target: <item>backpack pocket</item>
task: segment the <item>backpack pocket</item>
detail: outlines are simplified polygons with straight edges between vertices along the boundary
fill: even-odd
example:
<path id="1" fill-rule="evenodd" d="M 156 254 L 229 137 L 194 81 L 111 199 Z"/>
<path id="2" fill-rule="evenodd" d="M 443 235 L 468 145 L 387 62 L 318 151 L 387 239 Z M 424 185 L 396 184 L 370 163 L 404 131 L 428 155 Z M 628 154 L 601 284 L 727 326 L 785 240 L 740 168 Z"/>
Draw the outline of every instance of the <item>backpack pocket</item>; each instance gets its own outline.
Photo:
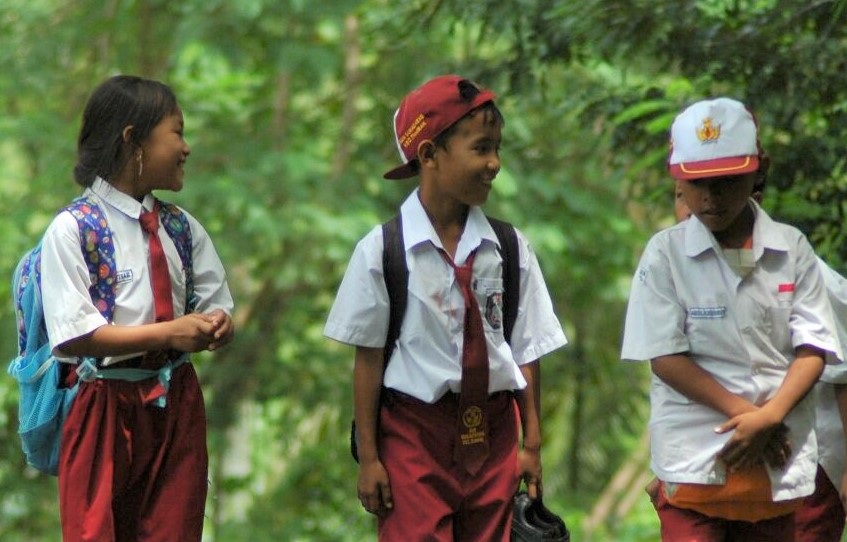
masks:
<path id="1" fill-rule="evenodd" d="M 61 363 L 51 354 L 49 344 L 45 344 L 34 354 L 15 358 L 10 364 L 8 372 L 19 381 L 19 434 L 24 452 L 28 463 L 39 471 L 54 475 L 58 473 L 59 451 L 62 433 L 62 425 L 78 387 L 64 388 L 61 382 Z"/>

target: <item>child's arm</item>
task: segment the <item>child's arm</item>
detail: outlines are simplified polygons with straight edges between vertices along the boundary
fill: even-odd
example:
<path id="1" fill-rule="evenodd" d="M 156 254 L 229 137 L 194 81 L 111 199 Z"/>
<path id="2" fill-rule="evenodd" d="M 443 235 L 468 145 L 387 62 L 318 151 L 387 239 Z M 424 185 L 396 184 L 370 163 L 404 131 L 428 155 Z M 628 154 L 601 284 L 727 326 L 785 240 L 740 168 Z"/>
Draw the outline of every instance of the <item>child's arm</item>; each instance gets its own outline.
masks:
<path id="1" fill-rule="evenodd" d="M 154 351 L 171 349 L 186 352 L 195 352 L 206 349 L 215 341 L 216 332 L 219 328 L 214 316 L 193 313 L 174 320 L 158 323 L 134 326 L 102 325 L 91 333 L 62 343 L 58 348 L 61 352 L 73 356 L 88 356 L 97 357 L 116 356 L 146 351 Z"/>
<path id="2" fill-rule="evenodd" d="M 393 506 L 388 475 L 379 457 L 377 442 L 378 409 L 383 377 L 383 348 L 356 347 L 353 378 L 354 382 L 354 412 L 356 424 L 357 447 L 360 467 L 357 488 L 359 498 L 364 508 L 370 513 L 381 515 Z"/>
<path id="3" fill-rule="evenodd" d="M 691 360 L 686 353 L 656 357 L 650 362 L 654 374 L 674 389 L 688 398 L 722 413 L 730 420 L 742 415 L 756 412 L 761 409 L 742 397 L 730 392 L 719 383 L 713 376 Z M 787 432 L 780 420 L 774 427 L 770 427 L 760 435 L 756 435 L 756 446 L 752 452 L 759 462 L 763 459 L 774 467 L 782 468 L 790 452 L 790 444 L 787 439 Z M 736 433 L 733 438 L 739 437 Z"/>
<path id="4" fill-rule="evenodd" d="M 847 440 L 847 384 L 835 384 L 834 387 L 836 400 L 841 420 L 845 440 Z M 842 505 L 847 512 L 847 470 L 845 470 L 838 489 Z"/>
<path id="5" fill-rule="evenodd" d="M 541 451 L 540 406 L 541 391 L 540 386 L 540 362 L 536 360 L 520 366 L 522 374 L 527 383 L 526 388 L 517 392 L 516 397 L 520 413 L 523 437 L 523 444 L 518 453 L 518 467 L 523 480 L 526 484 L 529 497 L 535 499 L 543 494 L 542 478 Z"/>
<path id="6" fill-rule="evenodd" d="M 807 345 L 802 345 L 796 348 L 795 358 L 774 397 L 756 411 L 742 414 L 734 417 L 716 429 L 717 434 L 734 430 L 734 434 L 717 456 L 726 463 L 727 467 L 734 470 L 751 466 L 760 460 L 765 443 L 759 436 L 769 434 L 778 428 L 790 411 L 808 392 L 819 378 L 824 366 L 823 351 Z"/>
<path id="7" fill-rule="evenodd" d="M 708 372 L 692 361 L 686 353 L 681 353 L 665 356 L 660 356 L 651 360 L 651 368 L 654 374 L 671 387 L 691 400 L 709 407 L 722 413 L 728 418 L 732 418 L 743 413 L 757 410 L 756 406 L 742 397 L 730 392 L 725 388 Z"/>

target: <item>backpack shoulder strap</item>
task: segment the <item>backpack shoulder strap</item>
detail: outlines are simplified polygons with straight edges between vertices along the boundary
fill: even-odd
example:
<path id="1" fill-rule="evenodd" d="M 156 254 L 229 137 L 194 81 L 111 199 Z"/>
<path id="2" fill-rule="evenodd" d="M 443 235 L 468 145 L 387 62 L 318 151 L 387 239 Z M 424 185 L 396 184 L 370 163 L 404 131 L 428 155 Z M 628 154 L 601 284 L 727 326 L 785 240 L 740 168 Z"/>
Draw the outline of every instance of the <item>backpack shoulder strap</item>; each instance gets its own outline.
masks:
<path id="1" fill-rule="evenodd" d="M 183 211 L 176 205 L 157 199 L 160 221 L 167 233 L 174 243 L 182 264 L 186 282 L 186 313 L 193 312 L 197 304 L 197 299 L 194 288 L 194 282 L 192 248 L 192 239 L 190 227 L 187 217 Z"/>
<path id="2" fill-rule="evenodd" d="M 76 220 L 79 228 L 80 242 L 82 250 L 89 272 L 91 284 L 89 290 L 92 300 L 97 308 L 108 321 L 112 322 L 117 286 L 117 273 L 114 258 L 114 247 L 112 233 L 102 212 L 96 201 L 91 198 L 83 196 L 74 200 L 61 210 L 70 212 Z"/>
<path id="3" fill-rule="evenodd" d="M 408 268 L 406 263 L 401 214 L 398 214 L 382 225 L 383 241 L 383 272 L 389 298 L 390 314 L 387 338 L 384 350 L 384 367 L 386 367 L 399 336 L 406 308 L 408 289 Z"/>
<path id="4" fill-rule="evenodd" d="M 487 216 L 489 222 L 497 236 L 501 249 L 501 255 L 504 261 L 503 270 L 504 297 L 503 306 L 504 338 L 510 345 L 512 332 L 517 317 L 520 293 L 519 286 L 520 282 L 519 250 L 517 234 L 513 226 L 506 222 Z"/>
<path id="5" fill-rule="evenodd" d="M 37 245 L 22 256 L 13 274 L 12 293 L 15 305 L 16 319 L 18 330 L 18 355 L 23 356 L 37 348 L 38 336 L 30 337 L 29 333 L 30 329 L 37 334 L 42 331 L 36 326 L 43 325 L 43 315 L 41 308 L 39 288 L 40 282 L 40 261 L 41 241 Z M 33 287 L 28 288 L 31 283 Z"/>

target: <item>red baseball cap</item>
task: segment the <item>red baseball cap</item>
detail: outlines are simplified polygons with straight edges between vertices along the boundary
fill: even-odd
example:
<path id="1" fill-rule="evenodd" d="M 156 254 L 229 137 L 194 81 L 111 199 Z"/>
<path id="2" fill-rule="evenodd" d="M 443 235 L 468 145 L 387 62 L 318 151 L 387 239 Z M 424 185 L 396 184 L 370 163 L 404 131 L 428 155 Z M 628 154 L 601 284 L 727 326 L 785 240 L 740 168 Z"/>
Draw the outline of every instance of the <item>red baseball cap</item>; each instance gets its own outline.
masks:
<path id="1" fill-rule="evenodd" d="M 410 164 L 416 159 L 419 145 L 426 140 L 432 140 L 473 110 L 496 98 L 495 94 L 458 75 L 443 75 L 430 80 L 408 94 L 402 101 L 394 116 L 394 130 L 396 142 L 403 164 L 385 173 L 384 179 L 402 179 L 413 177 L 416 173 Z M 463 97 L 459 87 L 462 82 L 470 83 L 479 89 L 479 93 L 469 99 Z"/>

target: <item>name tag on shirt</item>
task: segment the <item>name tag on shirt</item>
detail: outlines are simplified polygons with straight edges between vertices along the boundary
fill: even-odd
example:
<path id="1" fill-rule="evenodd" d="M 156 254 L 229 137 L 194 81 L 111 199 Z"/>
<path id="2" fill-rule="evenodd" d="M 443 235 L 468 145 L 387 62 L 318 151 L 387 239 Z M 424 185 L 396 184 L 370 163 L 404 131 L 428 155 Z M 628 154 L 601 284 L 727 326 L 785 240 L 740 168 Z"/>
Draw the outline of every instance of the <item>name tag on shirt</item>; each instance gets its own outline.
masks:
<path id="1" fill-rule="evenodd" d="M 132 281 L 133 277 L 133 273 L 131 269 L 123 270 L 117 272 L 116 280 L 118 284 Z"/>
<path id="2" fill-rule="evenodd" d="M 688 310 L 689 317 L 693 319 L 720 319 L 725 318 L 726 312 L 726 306 L 720 306 L 718 307 L 693 307 Z"/>

